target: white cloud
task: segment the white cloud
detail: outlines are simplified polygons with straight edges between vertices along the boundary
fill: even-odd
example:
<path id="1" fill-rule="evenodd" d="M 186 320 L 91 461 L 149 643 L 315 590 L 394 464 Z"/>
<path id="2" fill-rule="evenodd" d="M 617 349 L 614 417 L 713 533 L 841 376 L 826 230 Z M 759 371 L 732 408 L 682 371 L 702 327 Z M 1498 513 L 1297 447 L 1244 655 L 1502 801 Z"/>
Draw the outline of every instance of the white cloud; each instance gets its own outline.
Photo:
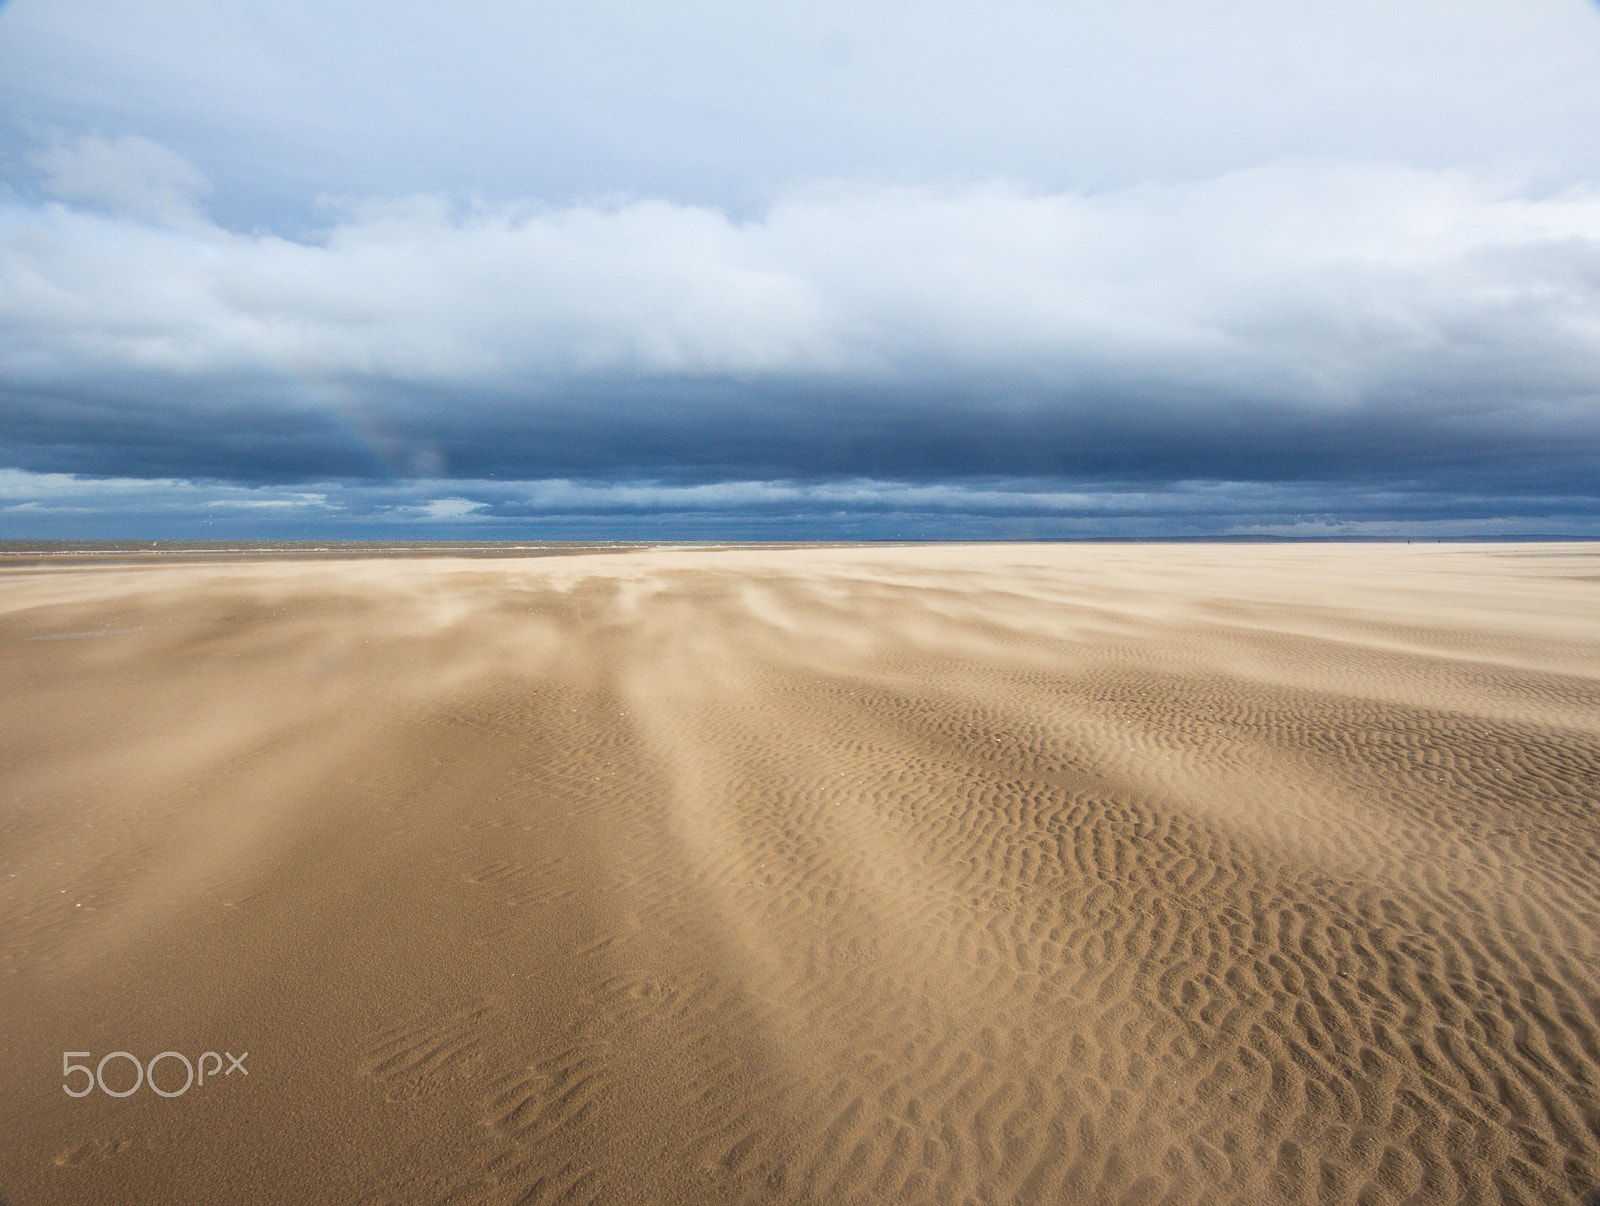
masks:
<path id="1" fill-rule="evenodd" d="M 208 509 L 254 509 L 309 508 L 330 512 L 340 510 L 340 503 L 330 502 L 328 493 L 278 487 L 253 487 L 172 478 L 92 477 L 61 473 L 33 473 L 13 468 L 0 468 L 0 511 L 96 513 L 112 515 L 122 510 L 137 513 L 167 512 L 203 520 Z"/>
<path id="2" fill-rule="evenodd" d="M 240 487 L 199 481 L 94 478 L 0 470 L 0 506 L 11 540 L 56 537 L 206 539 L 413 539 L 455 533 L 466 522 L 484 539 L 513 541 L 574 539 L 637 540 L 720 539 L 1071 538 L 1089 536 L 1275 536 L 1312 539 L 1550 535 L 1592 539 L 1600 512 L 1600 496 L 1547 498 L 1412 486 L 1378 489 L 1323 482 L 1279 483 L 1192 481 L 1153 486 L 1061 482 L 913 483 L 862 478 L 813 482 L 732 480 L 685 486 L 657 482 L 442 480 L 406 482 L 322 482 L 313 490 L 278 486 Z"/>
<path id="3" fill-rule="evenodd" d="M 268 498 L 233 497 L 207 500 L 207 507 L 248 510 L 259 509 L 300 509 L 309 507 L 326 509 L 330 507 L 325 494 L 296 492 L 284 497 Z"/>
<path id="4" fill-rule="evenodd" d="M 422 1 L 164 0 L 130 9 L 115 0 L 9 0 L 0 17 L 0 105 L 23 126 L 134 130 L 178 146 L 217 180 L 234 205 L 261 215 L 301 209 L 315 196 L 439 191 L 563 201 L 620 192 L 747 208 L 788 183 L 830 177 L 919 182 L 1007 177 L 1048 192 L 1210 176 L 1295 155 L 1372 157 L 1433 167 L 1497 161 L 1525 163 L 1561 182 L 1592 175 L 1600 162 L 1600 19 L 1582 0 L 1073 0 L 940 0 L 818 0 L 802 5 L 614 0 L 559 6 L 467 0 L 446 7 Z"/>
<path id="5" fill-rule="evenodd" d="M 113 139 L 88 134 L 69 142 L 59 141 L 33 156 L 48 192 L 68 202 L 86 202 L 121 216 L 158 226 L 197 227 L 205 225 L 199 204 L 210 191 L 210 182 L 198 169 L 173 151 L 147 138 L 130 134 Z"/>
<path id="6" fill-rule="evenodd" d="M 171 479 L 123 478 L 86 478 L 64 473 L 32 473 L 14 468 L 0 468 L 0 501 L 20 500 L 27 505 L 47 505 L 53 501 L 92 498 L 108 503 L 116 499 L 131 496 L 154 496 L 176 491 L 194 490 L 193 484 Z"/>
<path id="7" fill-rule="evenodd" d="M 453 520 L 471 516 L 476 512 L 484 509 L 489 504 L 456 497 L 431 500 L 427 504 L 397 508 L 402 511 L 413 512 L 427 520 Z"/>
<path id="8" fill-rule="evenodd" d="M 798 191 L 747 223 L 711 210 L 656 201 L 609 207 L 452 209 L 430 200 L 352 214 L 314 243 L 207 228 L 187 233 L 77 210 L 11 208 L 0 221 L 0 372 L 15 381 L 146 370 L 395 380 L 458 387 L 539 386 L 586 377 L 815 376 L 922 382 L 953 372 L 983 372 L 1069 391 L 1128 384 L 1334 407 L 1388 393 L 1454 389 L 1492 364 L 1502 398 L 1556 397 L 1600 388 L 1600 189 L 1531 196 L 1511 181 L 1377 165 L 1295 162 L 1189 184 L 1092 194 L 1035 194 L 1007 184 L 948 190 L 846 186 Z"/>

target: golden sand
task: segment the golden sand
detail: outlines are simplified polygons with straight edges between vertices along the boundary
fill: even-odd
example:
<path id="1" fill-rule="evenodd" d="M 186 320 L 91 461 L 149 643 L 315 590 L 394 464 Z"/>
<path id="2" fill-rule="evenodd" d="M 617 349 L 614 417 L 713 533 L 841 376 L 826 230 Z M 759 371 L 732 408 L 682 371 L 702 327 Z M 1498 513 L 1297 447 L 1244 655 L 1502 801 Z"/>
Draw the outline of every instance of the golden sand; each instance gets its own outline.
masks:
<path id="1" fill-rule="evenodd" d="M 1600 1185 L 1600 551 L 1593 546 L 1011 546 L 622 552 L 564 557 L 35 564 L 0 570 L 0 1200 L 7 1204 L 376 1203 L 1590 1203 Z M 242 1068 L 164 1097 L 132 1070 L 163 1052 L 247 1054 Z M 184 1081 L 176 1055 L 149 1071 L 167 1093 Z"/>

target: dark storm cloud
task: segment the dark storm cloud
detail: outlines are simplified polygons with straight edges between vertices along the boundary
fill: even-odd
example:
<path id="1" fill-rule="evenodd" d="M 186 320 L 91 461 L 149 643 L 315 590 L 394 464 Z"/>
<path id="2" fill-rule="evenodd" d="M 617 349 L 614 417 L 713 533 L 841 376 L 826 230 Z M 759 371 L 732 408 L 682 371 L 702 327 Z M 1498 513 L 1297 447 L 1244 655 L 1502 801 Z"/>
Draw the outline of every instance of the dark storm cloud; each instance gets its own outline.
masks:
<path id="1" fill-rule="evenodd" d="M 995 407 L 979 383 L 967 391 L 871 393 L 848 385 L 799 391 L 783 382 L 733 391 L 691 390 L 670 383 L 643 391 L 667 413 L 638 406 L 634 388 L 619 388 L 569 410 L 543 410 L 535 421 L 495 408 L 484 426 L 446 431 L 437 423 L 410 429 L 415 442 L 435 441 L 449 466 L 465 475 L 647 476 L 683 480 L 719 480 L 742 474 L 820 478 L 879 476 L 912 482 L 998 476 L 1165 481 L 1207 478 L 1246 481 L 1435 479 L 1556 490 L 1586 481 L 1600 465 L 1600 425 L 1592 407 L 1426 411 L 1366 406 L 1329 413 L 1303 413 L 1229 399 L 1123 394 L 1076 396 L 1044 392 L 1027 408 Z"/>
<path id="2" fill-rule="evenodd" d="M 1009 476 L 1085 480 L 1381 481 L 1414 479 L 1555 492 L 1581 488 L 1600 468 L 1600 435 L 1592 413 L 1389 413 L 1373 408 L 1309 415 L 1187 399 L 1167 410 L 1139 397 L 1048 398 L 1035 413 L 992 409 L 981 392 L 943 394 L 934 407 L 925 394 L 870 392 L 846 385 L 799 390 L 784 382 L 731 387 L 664 382 L 616 384 L 528 410 L 491 399 L 428 410 L 396 406 L 389 414 L 342 423 L 324 413 L 241 407 L 220 413 L 195 399 L 178 408 L 176 385 L 150 401 L 88 407 L 69 399 L 6 399 L 0 457 L 28 471 L 221 479 L 256 484 L 324 479 L 405 477 L 445 469 L 460 477 L 638 479 L 693 483 L 741 478 L 813 480 L 871 476 L 913 482 Z M 239 392 L 237 383 L 217 382 L 217 392 Z"/>

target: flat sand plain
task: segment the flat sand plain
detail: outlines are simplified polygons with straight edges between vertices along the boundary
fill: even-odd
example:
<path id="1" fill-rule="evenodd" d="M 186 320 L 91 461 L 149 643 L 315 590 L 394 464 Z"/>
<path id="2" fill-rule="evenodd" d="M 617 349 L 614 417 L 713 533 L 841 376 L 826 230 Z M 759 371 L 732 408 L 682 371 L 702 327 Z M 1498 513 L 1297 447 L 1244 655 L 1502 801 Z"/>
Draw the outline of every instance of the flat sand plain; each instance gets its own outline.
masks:
<path id="1" fill-rule="evenodd" d="M 1600 549 L 1595 546 L 988 546 L 623 552 L 559 557 L 25 564 L 0 572 L 0 1198 L 6 1205 L 250 1203 L 1593 1203 L 1600 1183 Z M 92 1092 L 62 1065 L 116 1053 L 248 1053 L 242 1070 L 182 1091 L 183 1061 L 167 1056 L 136 1091 L 131 1061 L 115 1056 Z"/>

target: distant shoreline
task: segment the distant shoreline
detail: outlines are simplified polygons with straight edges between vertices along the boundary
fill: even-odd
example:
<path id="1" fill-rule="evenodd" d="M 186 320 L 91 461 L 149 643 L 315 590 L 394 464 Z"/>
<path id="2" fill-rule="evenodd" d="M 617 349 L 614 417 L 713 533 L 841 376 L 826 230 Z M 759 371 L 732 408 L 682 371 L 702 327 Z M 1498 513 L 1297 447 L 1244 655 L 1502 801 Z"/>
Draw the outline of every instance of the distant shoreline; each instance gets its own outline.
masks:
<path id="1" fill-rule="evenodd" d="M 122 555 L 152 557 L 176 554 L 251 555 L 264 553 L 302 555 L 565 555 L 594 552 L 657 550 L 883 548 L 950 545 L 987 546 L 1016 545 L 1300 544 L 1307 545 L 1376 544 L 1566 544 L 1583 545 L 1600 543 L 1600 535 L 1592 538 L 1533 533 L 1513 535 L 1477 535 L 1418 538 L 1388 537 L 1295 537 L 1271 535 L 1134 537 L 1130 536 L 1089 536 L 1058 539 L 1036 538 L 968 540 L 960 539 L 828 540 L 824 539 L 770 540 L 486 540 L 466 541 L 402 540 L 184 540 L 0 539 L 0 558 Z"/>

